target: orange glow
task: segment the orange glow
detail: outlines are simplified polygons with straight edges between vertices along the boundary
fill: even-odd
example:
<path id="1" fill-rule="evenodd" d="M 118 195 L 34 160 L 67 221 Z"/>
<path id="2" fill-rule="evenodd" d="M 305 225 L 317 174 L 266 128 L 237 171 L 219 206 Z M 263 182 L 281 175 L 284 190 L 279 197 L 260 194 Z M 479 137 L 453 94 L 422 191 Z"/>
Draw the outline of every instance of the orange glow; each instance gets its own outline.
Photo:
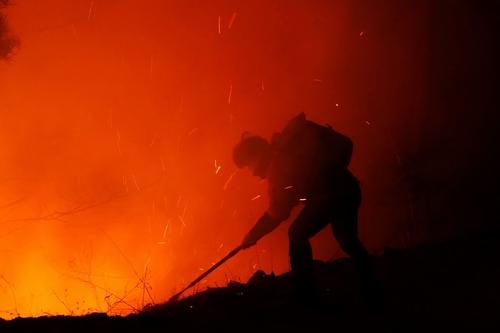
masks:
<path id="1" fill-rule="evenodd" d="M 341 131 L 353 136 L 356 143 L 373 140 L 365 133 L 379 125 L 357 100 L 356 83 L 350 77 L 352 54 L 340 51 L 361 42 L 370 43 L 370 32 L 348 24 L 349 8 L 345 3 L 310 6 L 307 1 L 289 1 L 286 6 L 275 6 L 261 0 L 244 5 L 221 0 L 194 5 L 191 1 L 27 0 L 16 1 L 7 11 L 12 29 L 20 38 L 21 46 L 11 61 L 0 62 L 0 252 L 0 318 L 49 314 L 83 314 L 93 310 L 125 315 L 145 305 L 165 301 L 237 245 L 267 206 L 267 185 L 244 170 L 237 170 L 231 159 L 232 148 L 244 130 L 269 136 L 283 127 L 287 120 L 302 110 L 313 120 L 332 123 Z M 246 281 L 257 269 L 279 273 L 288 271 L 287 223 L 253 247 L 232 259 L 187 294 L 207 287 L 226 284 L 230 280 Z M 338 247 L 327 229 L 314 242 L 316 258 L 331 259 Z M 371 157 L 362 153 L 371 147 L 356 149 L 353 167 L 362 179 L 367 174 L 362 167 Z"/>

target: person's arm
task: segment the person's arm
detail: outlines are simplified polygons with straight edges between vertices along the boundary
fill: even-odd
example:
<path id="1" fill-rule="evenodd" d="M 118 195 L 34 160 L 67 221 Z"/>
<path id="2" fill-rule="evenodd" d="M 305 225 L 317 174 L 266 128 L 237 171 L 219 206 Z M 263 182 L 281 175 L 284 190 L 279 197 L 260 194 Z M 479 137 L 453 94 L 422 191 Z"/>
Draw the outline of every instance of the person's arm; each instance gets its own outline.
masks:
<path id="1" fill-rule="evenodd" d="M 295 204 L 293 187 L 281 187 L 277 189 L 271 186 L 269 191 L 270 199 L 270 205 L 268 209 L 259 219 L 254 226 L 245 237 L 241 245 L 243 249 L 249 248 L 257 243 L 257 241 L 274 230 L 284 221 L 289 217 L 292 209 Z"/>
<path id="2" fill-rule="evenodd" d="M 241 245 L 243 249 L 249 248 L 257 243 L 257 241 L 275 229 L 283 220 L 278 219 L 274 218 L 266 212 L 259 219 L 251 230 L 247 234 L 243 240 Z"/>

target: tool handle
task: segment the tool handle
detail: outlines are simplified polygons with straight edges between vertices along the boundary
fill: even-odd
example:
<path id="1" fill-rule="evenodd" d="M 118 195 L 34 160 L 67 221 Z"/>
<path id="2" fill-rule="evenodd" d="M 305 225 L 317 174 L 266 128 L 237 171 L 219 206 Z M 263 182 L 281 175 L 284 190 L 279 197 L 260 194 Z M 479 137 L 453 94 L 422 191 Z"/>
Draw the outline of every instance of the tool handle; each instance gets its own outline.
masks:
<path id="1" fill-rule="evenodd" d="M 242 251 L 242 247 L 241 245 L 237 247 L 236 247 L 223 258 L 218 262 L 211 267 L 205 272 L 198 277 L 193 281 L 185 288 L 170 298 L 168 302 L 171 302 L 177 300 L 180 296 L 183 293 L 187 290 L 195 285 L 203 279 L 220 266 L 229 259 L 236 255 L 241 249 Z"/>

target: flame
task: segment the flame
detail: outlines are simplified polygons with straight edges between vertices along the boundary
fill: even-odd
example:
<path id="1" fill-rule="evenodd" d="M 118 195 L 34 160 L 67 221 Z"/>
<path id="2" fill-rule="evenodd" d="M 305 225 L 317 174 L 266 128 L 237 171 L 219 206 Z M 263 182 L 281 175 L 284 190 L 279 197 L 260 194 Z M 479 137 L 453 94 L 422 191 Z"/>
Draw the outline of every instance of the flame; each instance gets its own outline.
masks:
<path id="1" fill-rule="evenodd" d="M 13 32 L 19 36 L 22 44 L 12 61 L 0 63 L 0 268 L 0 316 L 4 318 L 50 314 L 82 314 L 94 311 L 123 314 L 139 310 L 146 304 L 165 301 L 238 244 L 267 206 L 267 196 L 254 193 L 267 193 L 266 184 L 235 168 L 230 152 L 244 130 L 270 136 L 307 105 L 308 116 L 321 122 L 331 122 L 346 131 L 362 127 L 365 118 L 351 115 L 356 98 L 344 92 L 352 83 L 348 76 L 332 78 L 329 73 L 342 71 L 347 62 L 331 41 L 359 40 L 352 31 L 346 32 L 347 5 L 310 6 L 305 2 L 286 2 L 287 6 L 271 6 L 264 0 L 236 6 L 229 1 L 193 7 L 181 1 L 148 1 L 59 0 L 47 2 L 29 0 L 16 2 L 7 12 Z M 230 280 L 245 281 L 257 268 L 280 273 L 288 270 L 286 223 L 253 248 L 241 253 L 207 278 L 202 287 L 225 284 Z M 319 258 L 330 258 L 335 246 L 327 230 L 314 247 Z M 327 15 L 326 19 L 313 20 L 314 15 Z"/>

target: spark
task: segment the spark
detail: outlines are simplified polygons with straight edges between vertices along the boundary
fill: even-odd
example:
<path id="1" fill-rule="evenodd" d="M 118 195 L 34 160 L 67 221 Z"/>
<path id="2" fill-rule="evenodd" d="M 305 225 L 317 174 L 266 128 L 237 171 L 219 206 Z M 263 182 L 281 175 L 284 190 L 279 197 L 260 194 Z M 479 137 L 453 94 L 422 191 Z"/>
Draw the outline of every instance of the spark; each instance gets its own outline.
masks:
<path id="1" fill-rule="evenodd" d="M 257 195 L 251 199 L 253 201 L 258 199 L 262 196 L 260 195 L 261 194 Z"/>
<path id="2" fill-rule="evenodd" d="M 222 242 L 219 247 L 219 249 L 222 249 L 224 245 Z"/>
<path id="3" fill-rule="evenodd" d="M 184 227 L 186 227 L 186 224 L 183 217 L 182 216 L 178 216 L 179 219 Z"/>
<path id="4" fill-rule="evenodd" d="M 257 266 L 257 264 L 255 264 L 252 266 L 253 270 L 255 270 Z"/>
<path id="5" fill-rule="evenodd" d="M 219 14 L 218 19 L 218 34 L 220 35 L 222 33 L 221 28 L 221 17 Z"/>
<path id="6" fill-rule="evenodd" d="M 233 13 L 230 20 L 228 25 L 228 29 L 232 29 L 231 28 L 236 18 L 237 14 L 237 12 L 233 12 Z"/>
<path id="7" fill-rule="evenodd" d="M 367 121 L 364 122 L 368 125 L 371 125 L 371 122 L 367 120 Z"/>
<path id="8" fill-rule="evenodd" d="M 365 34 L 364 33 L 362 30 L 359 34 L 360 38 L 361 37 Z"/>
<path id="9" fill-rule="evenodd" d="M 159 241 L 158 240 L 157 245 L 164 245 L 167 243 L 164 241 Z"/>
<path id="10" fill-rule="evenodd" d="M 137 191 L 141 191 L 141 190 L 137 182 L 137 180 L 135 174 L 132 174 L 132 178 L 135 186 L 137 190 Z"/>
<path id="11" fill-rule="evenodd" d="M 217 162 L 217 160 L 214 161 L 214 166 L 216 170 L 215 169 L 215 174 L 218 174 L 222 167 Z"/>
<path id="12" fill-rule="evenodd" d="M 168 233 L 170 219 L 169 219 L 164 228 L 163 235 L 162 233 L 162 238 L 165 239 L 166 237 L 167 231 Z"/>
<path id="13" fill-rule="evenodd" d="M 88 15 L 87 19 L 90 20 L 91 16 L 93 13 L 94 1 L 90 1 Z"/>
<path id="14" fill-rule="evenodd" d="M 128 193 L 129 192 L 128 183 L 125 175 L 123 175 L 123 184 L 125 188 L 126 193 Z"/>
<path id="15" fill-rule="evenodd" d="M 305 198 L 301 198 L 298 200 L 303 202 L 308 200 Z"/>
<path id="16" fill-rule="evenodd" d="M 337 103 L 334 105 L 338 108 L 340 105 L 341 104 Z"/>
<path id="17" fill-rule="evenodd" d="M 234 171 L 228 178 L 225 183 L 223 187 L 223 190 L 226 190 L 227 189 L 229 184 L 233 178 L 236 173 L 236 171 Z"/>
<path id="18" fill-rule="evenodd" d="M 313 81 L 321 83 L 323 82 L 323 80 L 315 78 L 314 80 L 313 78 Z"/>
<path id="19" fill-rule="evenodd" d="M 286 190 L 291 189 L 294 187 L 291 185 L 289 186 L 287 186 L 283 189 L 288 189 Z"/>
<path id="20" fill-rule="evenodd" d="M 233 86 L 231 82 L 230 85 L 228 99 L 228 104 L 231 104 L 231 101 Z"/>

